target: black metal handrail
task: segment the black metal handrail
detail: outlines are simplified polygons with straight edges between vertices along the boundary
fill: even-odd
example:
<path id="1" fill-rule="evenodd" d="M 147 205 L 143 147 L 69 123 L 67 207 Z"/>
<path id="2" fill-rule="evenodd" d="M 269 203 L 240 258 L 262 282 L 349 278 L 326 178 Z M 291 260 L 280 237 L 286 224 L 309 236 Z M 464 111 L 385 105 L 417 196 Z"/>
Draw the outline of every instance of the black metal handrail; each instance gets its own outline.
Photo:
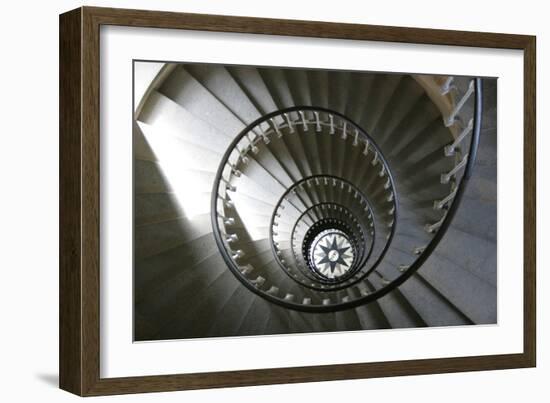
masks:
<path id="1" fill-rule="evenodd" d="M 382 260 L 388 249 L 395 232 L 397 221 L 398 207 L 397 192 L 394 180 L 388 163 L 374 140 L 358 125 L 343 115 L 335 111 L 325 108 L 306 106 L 297 106 L 276 111 L 259 118 L 249 125 L 232 141 L 223 157 L 215 177 L 211 203 L 212 213 L 212 223 L 216 242 L 228 267 L 247 288 L 269 300 L 294 309 L 303 304 L 298 304 L 277 298 L 260 290 L 244 278 L 238 267 L 226 249 L 220 233 L 217 209 L 219 184 L 230 156 L 235 150 L 239 150 L 238 145 L 245 136 L 248 140 L 250 149 L 254 148 L 260 136 L 252 141 L 248 135 L 264 122 L 271 121 L 274 117 L 288 114 L 295 111 L 302 112 L 307 111 L 322 112 L 346 122 L 343 129 L 344 133 L 347 127 L 357 135 L 360 135 L 366 149 L 374 153 L 377 163 L 382 164 L 382 171 L 387 175 L 390 186 L 391 201 L 393 205 L 392 211 L 393 221 L 388 239 L 381 253 L 369 272 L 375 269 Z M 335 177 L 340 181 L 344 178 Z M 273 248 L 272 238 L 270 244 Z M 342 130 L 339 126 L 335 128 Z M 354 283 L 362 280 L 358 279 Z M 348 287 L 354 284 L 349 284 Z"/>
<path id="2" fill-rule="evenodd" d="M 366 134 L 361 128 L 339 113 L 322 108 L 308 107 L 295 107 L 280 111 L 276 111 L 258 119 L 239 134 L 229 147 L 224 156 L 216 174 L 211 204 L 212 210 L 212 223 L 216 242 L 228 267 L 243 284 L 253 292 L 260 295 L 269 301 L 287 308 L 308 312 L 328 312 L 349 309 L 375 300 L 382 297 L 401 285 L 417 271 L 433 252 L 447 231 L 455 215 L 472 173 L 478 148 L 482 117 L 482 82 L 481 78 L 475 78 L 475 84 L 474 125 L 468 155 L 468 160 L 462 177 L 457 186 L 455 195 L 449 205 L 446 213 L 439 228 L 431 240 L 423 249 L 414 262 L 396 278 L 383 287 L 372 292 L 350 301 L 342 301 L 335 304 L 325 305 L 310 305 L 284 300 L 262 291 L 243 278 L 233 259 L 228 255 L 221 237 L 218 219 L 217 208 L 219 182 L 222 176 L 225 165 L 233 149 L 244 136 L 253 128 L 264 121 L 286 112 L 286 113 L 298 110 L 319 110 L 334 114 L 348 121 L 362 133 Z M 381 160 L 382 164 L 384 164 L 392 185 L 395 203 L 393 234 L 397 223 L 398 205 L 398 196 L 389 167 L 384 159 Z M 383 158 L 382 154 L 374 142 L 372 140 L 371 145 L 379 154 Z M 389 244 L 388 242 L 385 247 L 385 253 Z"/>
<path id="3" fill-rule="evenodd" d="M 294 184 L 284 192 L 277 202 L 269 224 L 270 231 L 269 232 L 269 241 L 274 255 L 278 263 L 285 273 L 294 280 L 298 282 L 302 285 L 308 288 L 319 291 L 336 291 L 350 286 L 352 284 L 348 284 L 344 286 L 334 286 L 329 289 L 312 285 L 298 280 L 289 273 L 285 265 L 280 260 L 276 252 L 274 245 L 273 233 L 272 232 L 275 216 L 279 207 L 288 194 L 292 192 L 293 189 L 308 181 L 324 178 L 333 179 L 345 183 L 349 186 L 353 187 L 355 190 L 365 202 L 371 215 L 374 215 L 369 199 L 353 184 L 345 179 L 330 175 L 316 175 L 304 178 Z M 393 235 L 390 231 L 390 237 L 387 241 L 387 244 L 391 243 Z M 382 260 L 378 259 L 377 264 Z M 384 252 L 388 250 L 385 247 Z M 362 268 L 358 269 L 362 271 Z M 366 276 L 369 273 L 365 273 Z M 359 282 L 361 279 L 357 279 Z"/>

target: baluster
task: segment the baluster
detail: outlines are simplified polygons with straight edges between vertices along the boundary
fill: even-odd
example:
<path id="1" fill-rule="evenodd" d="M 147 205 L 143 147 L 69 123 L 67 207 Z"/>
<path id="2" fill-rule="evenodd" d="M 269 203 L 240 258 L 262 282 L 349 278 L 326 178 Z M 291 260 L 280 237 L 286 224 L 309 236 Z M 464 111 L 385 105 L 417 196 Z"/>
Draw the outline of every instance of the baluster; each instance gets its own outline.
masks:
<path id="1" fill-rule="evenodd" d="M 294 129 L 292 121 L 287 113 L 285 113 L 283 114 L 287 121 L 290 133 L 294 133 Z"/>
<path id="2" fill-rule="evenodd" d="M 239 269 L 240 273 L 246 277 L 247 276 L 254 271 L 254 267 L 249 264 L 248 264 L 244 266 L 239 266 Z"/>
<path id="3" fill-rule="evenodd" d="M 277 123 L 274 119 L 275 118 L 270 118 L 270 120 L 273 126 L 278 138 L 281 138 L 283 134 L 280 129 Z"/>
<path id="4" fill-rule="evenodd" d="M 304 132 L 307 132 L 308 130 L 307 122 L 305 116 L 305 115 L 303 111 L 300 111 L 298 112 L 300 116 L 302 121 L 303 127 Z"/>
<path id="5" fill-rule="evenodd" d="M 238 145 L 237 144 L 236 148 L 239 154 L 239 157 L 244 164 L 246 164 L 249 162 L 249 158 L 246 155 L 246 151 L 240 149 Z"/>
<path id="6" fill-rule="evenodd" d="M 409 265 L 401 264 L 398 267 L 398 271 L 402 273 L 408 270 L 410 266 Z"/>
<path id="7" fill-rule="evenodd" d="M 455 176 L 455 175 L 462 167 L 466 165 L 468 158 L 468 154 L 466 154 L 462 159 L 452 170 L 447 173 L 441 174 L 440 180 L 442 184 L 446 184 L 450 181 L 451 177 Z"/>
<path id="8" fill-rule="evenodd" d="M 238 236 L 235 234 L 228 234 L 226 238 L 226 242 L 229 243 L 234 243 L 234 242 L 238 241 Z"/>
<path id="9" fill-rule="evenodd" d="M 225 225 L 231 225 L 235 224 L 235 219 L 232 217 L 227 217 L 223 215 L 219 214 L 217 215 L 222 219 Z"/>
<path id="10" fill-rule="evenodd" d="M 219 194 L 218 193 L 218 198 L 222 200 L 222 203 L 226 206 L 224 207 L 230 208 L 234 207 L 234 205 L 233 201 L 230 200 L 223 197 Z"/>
<path id="11" fill-rule="evenodd" d="M 342 136 L 340 137 L 344 140 L 346 140 L 347 136 L 347 121 L 344 120 L 343 125 L 342 132 Z"/>
<path id="12" fill-rule="evenodd" d="M 464 127 L 460 134 L 457 137 L 453 143 L 449 145 L 444 148 L 444 154 L 448 157 L 454 155 L 455 152 L 457 147 L 468 134 L 472 131 L 473 127 L 473 119 L 470 119 L 466 127 Z"/>
<path id="13" fill-rule="evenodd" d="M 228 162 L 228 164 L 231 168 L 232 173 L 237 177 L 240 177 L 242 173 L 241 171 L 236 168 L 236 165 Z"/>
<path id="14" fill-rule="evenodd" d="M 255 279 L 250 281 L 253 285 L 259 288 L 260 287 L 264 284 L 266 280 L 261 276 L 259 276 Z"/>
<path id="15" fill-rule="evenodd" d="M 261 132 L 261 135 L 263 140 L 265 144 L 269 144 L 270 142 L 270 140 L 268 136 L 263 128 L 261 122 L 258 126 Z"/>
<path id="16" fill-rule="evenodd" d="M 375 167 L 378 162 L 378 154 L 379 153 L 375 152 L 374 157 L 371 164 Z"/>
<path id="17" fill-rule="evenodd" d="M 233 260 L 236 260 L 241 258 L 245 256 L 245 252 L 239 249 L 240 250 L 235 251 L 235 252 L 232 256 Z"/>
<path id="18" fill-rule="evenodd" d="M 366 156 L 368 155 L 369 147 L 369 141 L 367 140 L 365 140 L 365 146 L 363 151 L 363 155 Z"/>
<path id="19" fill-rule="evenodd" d="M 330 126 L 330 132 L 329 132 L 331 135 L 335 133 L 334 120 L 334 118 L 332 114 L 329 114 Z"/>
<path id="20" fill-rule="evenodd" d="M 248 138 L 249 144 L 249 145 L 251 149 L 254 154 L 257 154 L 259 151 L 258 147 L 255 145 L 254 141 L 255 140 L 251 138 L 251 132 L 248 132 L 246 135 L 247 140 Z"/>
<path id="21" fill-rule="evenodd" d="M 474 91 L 474 80 L 473 80 L 471 81 L 470 81 L 468 89 L 461 99 L 459 101 L 451 112 L 449 116 L 445 121 L 445 127 L 449 127 L 454 124 L 457 115 L 460 111 L 468 99 L 472 94 Z"/>
<path id="22" fill-rule="evenodd" d="M 229 181 L 222 177 L 219 179 L 226 184 L 226 190 L 229 191 L 234 192 L 236 191 L 236 187 L 229 182 Z"/>
<path id="23" fill-rule="evenodd" d="M 415 247 L 413 250 L 413 254 L 418 255 L 422 254 L 424 252 L 425 248 L 426 247 Z"/>
<path id="24" fill-rule="evenodd" d="M 441 200 L 437 201 L 434 201 L 434 209 L 441 210 L 448 202 L 454 198 L 457 192 L 458 188 L 458 187 L 455 186 L 454 190 L 452 190 L 450 194 Z"/>
<path id="25" fill-rule="evenodd" d="M 426 224 L 425 226 L 425 230 L 429 233 L 433 233 L 440 228 L 443 223 L 446 216 L 445 214 L 440 220 L 432 224 Z"/>
<path id="26" fill-rule="evenodd" d="M 440 91 L 441 95 L 445 95 L 449 93 L 452 89 L 456 89 L 456 86 L 452 84 L 454 80 L 454 76 L 449 76 L 441 87 Z"/>
<path id="27" fill-rule="evenodd" d="M 314 114 L 316 123 L 316 130 L 317 132 L 321 132 L 322 128 L 321 127 L 319 115 L 319 112 L 315 111 L 314 110 Z"/>

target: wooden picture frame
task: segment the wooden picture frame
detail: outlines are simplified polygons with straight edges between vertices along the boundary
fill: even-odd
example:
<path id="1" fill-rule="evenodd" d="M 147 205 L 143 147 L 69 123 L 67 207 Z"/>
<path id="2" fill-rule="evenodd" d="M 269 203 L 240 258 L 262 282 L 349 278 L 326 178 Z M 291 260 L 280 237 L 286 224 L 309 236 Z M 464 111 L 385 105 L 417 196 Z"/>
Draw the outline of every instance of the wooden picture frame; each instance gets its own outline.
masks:
<path id="1" fill-rule="evenodd" d="M 532 367 L 536 365 L 536 289 L 535 285 L 536 249 L 536 185 L 535 134 L 536 48 L 534 36 L 381 26 L 286 20 L 87 7 L 83 7 L 60 15 L 60 358 L 60 388 L 84 396 L 225 387 L 334 380 Z M 117 378 L 100 378 L 99 251 L 99 190 L 100 174 L 99 119 L 100 29 L 101 25 L 180 29 L 235 33 L 243 33 L 426 44 L 523 50 L 524 54 L 524 286 L 524 304 L 523 353 L 496 355 L 316 366 Z"/>

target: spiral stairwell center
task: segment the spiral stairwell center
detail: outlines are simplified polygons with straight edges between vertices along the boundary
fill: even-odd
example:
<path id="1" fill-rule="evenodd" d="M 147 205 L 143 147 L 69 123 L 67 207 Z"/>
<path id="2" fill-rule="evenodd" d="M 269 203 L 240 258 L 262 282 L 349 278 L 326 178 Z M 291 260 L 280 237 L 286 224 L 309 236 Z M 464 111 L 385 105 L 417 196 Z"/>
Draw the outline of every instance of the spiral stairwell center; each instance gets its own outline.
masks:
<path id="1" fill-rule="evenodd" d="M 133 178 L 134 182 L 134 340 L 139 341 L 194 338 L 463 325 L 496 324 L 497 317 L 496 224 L 497 220 L 496 107 L 497 79 L 446 76 L 135 61 L 134 70 Z"/>

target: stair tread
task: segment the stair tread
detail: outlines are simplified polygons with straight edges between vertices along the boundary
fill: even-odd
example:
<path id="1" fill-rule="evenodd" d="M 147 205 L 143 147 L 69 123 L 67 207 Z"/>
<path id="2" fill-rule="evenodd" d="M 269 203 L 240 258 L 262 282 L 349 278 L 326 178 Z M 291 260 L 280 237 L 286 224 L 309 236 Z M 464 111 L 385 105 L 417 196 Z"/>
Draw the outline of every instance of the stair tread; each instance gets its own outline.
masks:
<path id="1" fill-rule="evenodd" d="M 187 64 L 185 69 L 227 107 L 236 116 L 247 125 L 260 117 L 260 113 L 229 72 L 224 66 L 219 65 Z"/>
<path id="2" fill-rule="evenodd" d="M 195 116 L 206 122 L 208 122 L 229 137 L 233 137 L 245 128 L 246 124 L 242 121 L 219 100 L 194 78 L 181 66 L 171 74 L 159 89 L 158 91 L 179 104 Z"/>
<path id="3" fill-rule="evenodd" d="M 418 276 L 414 275 L 398 288 L 407 298 L 415 308 L 418 313 L 429 326 L 440 326 L 463 325 L 467 325 L 472 323 L 451 304 L 444 299 L 440 294 L 434 291 L 423 282 L 419 280 Z"/>
<path id="4" fill-rule="evenodd" d="M 194 115 L 183 106 L 158 91 L 153 91 L 149 96 L 149 100 L 146 108 L 142 111 L 139 121 L 141 126 L 146 125 L 155 127 L 160 135 L 176 140 L 180 140 L 204 148 L 214 151 L 219 154 L 223 154 L 234 136 L 231 136 L 213 126 L 210 121 L 205 121 Z"/>
<path id="5" fill-rule="evenodd" d="M 481 324 L 485 324 L 496 323 L 497 306 L 496 305 L 496 287 L 482 280 L 468 271 L 448 261 L 442 263 L 433 256 L 431 256 L 420 269 L 418 273 L 423 277 L 468 317 L 476 323 Z"/>
<path id="6" fill-rule="evenodd" d="M 134 287 L 137 301 L 141 298 L 142 290 L 152 289 L 157 285 L 177 275 L 184 269 L 188 267 L 192 267 L 208 257 L 218 253 L 218 249 L 212 233 L 207 234 L 153 256 L 134 261 Z"/>

